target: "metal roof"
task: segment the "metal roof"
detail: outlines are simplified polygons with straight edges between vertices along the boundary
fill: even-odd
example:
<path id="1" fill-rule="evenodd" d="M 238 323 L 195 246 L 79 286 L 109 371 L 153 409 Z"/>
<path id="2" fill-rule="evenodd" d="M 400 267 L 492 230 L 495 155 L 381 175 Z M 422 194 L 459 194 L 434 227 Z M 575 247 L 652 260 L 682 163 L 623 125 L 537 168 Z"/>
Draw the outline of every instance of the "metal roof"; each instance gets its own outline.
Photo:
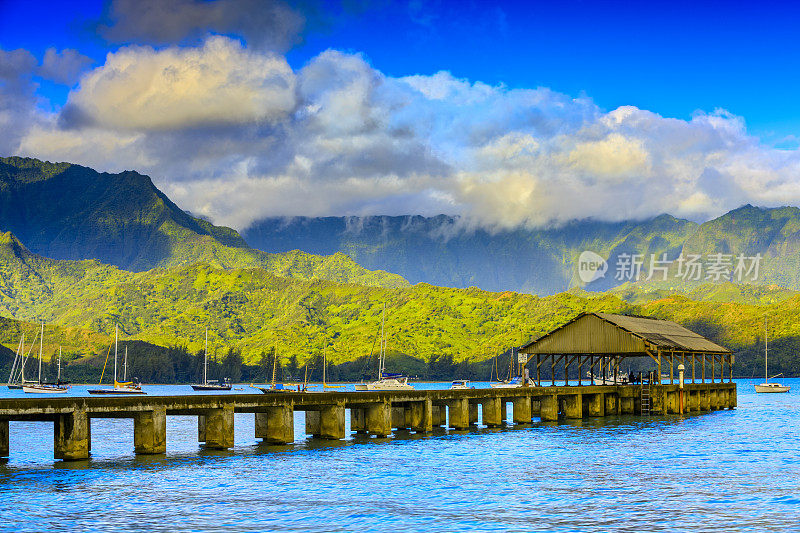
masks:
<path id="1" fill-rule="evenodd" d="M 714 353 L 731 353 L 729 350 L 672 321 L 643 317 L 604 313 L 582 313 L 572 320 L 538 339 L 522 347 L 520 352 L 532 354 L 571 354 L 586 353 L 609 354 L 644 354 L 649 349 L 659 349 L 689 352 Z"/>

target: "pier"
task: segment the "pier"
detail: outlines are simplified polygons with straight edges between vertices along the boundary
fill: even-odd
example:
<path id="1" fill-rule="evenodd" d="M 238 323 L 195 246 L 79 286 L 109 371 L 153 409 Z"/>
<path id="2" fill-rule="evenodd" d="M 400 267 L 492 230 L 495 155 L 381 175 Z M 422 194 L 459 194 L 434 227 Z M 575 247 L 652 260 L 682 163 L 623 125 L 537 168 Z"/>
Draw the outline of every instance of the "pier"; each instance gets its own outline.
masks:
<path id="1" fill-rule="evenodd" d="M 506 423 L 529 424 L 535 421 L 550 421 L 642 413 L 641 385 L 572 385 L 523 387 L 512 389 L 424 390 L 379 392 L 292 392 L 269 394 L 233 394 L 166 396 L 29 398 L 0 400 L 0 458 L 9 455 L 9 421 L 53 421 L 54 458 L 66 460 L 83 460 L 89 457 L 91 449 L 91 428 L 95 420 L 103 418 L 128 418 L 134 421 L 134 449 L 136 454 L 163 454 L 166 450 L 166 418 L 171 415 L 192 415 L 198 418 L 198 442 L 211 449 L 228 449 L 234 446 L 234 413 L 252 413 L 255 418 L 255 437 L 271 444 L 287 444 L 295 441 L 294 411 L 305 411 L 305 434 L 322 439 L 343 439 L 347 437 L 346 410 L 350 409 L 350 431 L 385 438 L 398 429 L 430 434 L 436 426 L 466 430 L 479 424 L 498 428 Z M 737 403 L 735 383 L 686 384 L 684 412 L 703 412 L 735 408 Z M 651 413 L 671 414 L 680 412 L 680 385 L 654 384 L 650 386 Z"/>

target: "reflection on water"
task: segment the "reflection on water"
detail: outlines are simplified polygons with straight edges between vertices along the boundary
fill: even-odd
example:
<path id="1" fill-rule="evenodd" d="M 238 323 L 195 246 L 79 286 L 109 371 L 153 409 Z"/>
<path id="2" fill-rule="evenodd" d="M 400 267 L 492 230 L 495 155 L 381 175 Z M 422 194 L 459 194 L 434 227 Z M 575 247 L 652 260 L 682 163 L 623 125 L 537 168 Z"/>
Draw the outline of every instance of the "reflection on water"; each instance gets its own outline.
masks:
<path id="1" fill-rule="evenodd" d="M 481 428 L 460 432 L 438 429 L 428 436 L 402 431 L 385 440 L 355 434 L 343 442 L 305 438 L 303 412 L 295 415 L 296 444 L 281 446 L 263 445 L 254 438 L 253 415 L 236 415 L 236 448 L 230 451 L 203 450 L 198 444 L 196 417 L 168 416 L 167 456 L 133 456 L 132 420 L 97 419 L 92 422 L 92 460 L 72 464 L 52 460 L 52 422 L 11 422 L 11 458 L 0 470 L 3 504 L 0 508 L 0 527 L 15 530 L 119 531 L 124 530 L 177 531 L 477 531 L 500 530 L 531 531 L 785 531 L 799 528 L 800 518 L 800 456 L 797 445 L 800 426 L 800 380 L 788 380 L 794 390 L 785 395 L 755 395 L 750 380 L 739 381 L 739 409 L 702 415 L 639 418 L 628 416 L 540 423 L 496 429 Z"/>

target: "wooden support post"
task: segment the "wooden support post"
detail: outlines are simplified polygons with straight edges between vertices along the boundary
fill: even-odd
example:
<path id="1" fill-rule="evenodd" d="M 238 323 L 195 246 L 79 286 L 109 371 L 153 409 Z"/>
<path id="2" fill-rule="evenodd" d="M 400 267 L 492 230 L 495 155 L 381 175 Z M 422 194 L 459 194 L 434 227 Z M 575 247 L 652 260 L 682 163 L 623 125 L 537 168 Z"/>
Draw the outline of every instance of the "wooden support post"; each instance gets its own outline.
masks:
<path id="1" fill-rule="evenodd" d="M 464 430 L 469 428 L 469 408 L 468 401 L 465 397 L 464 399 L 459 399 L 448 401 L 449 421 L 449 426 L 458 430 Z"/>
<path id="2" fill-rule="evenodd" d="M 579 419 L 583 417 L 583 403 L 582 394 L 564 395 L 565 405 L 565 417 L 569 419 Z"/>
<path id="3" fill-rule="evenodd" d="M 226 449 L 234 447 L 234 406 L 230 404 L 220 408 L 210 409 L 206 411 L 205 418 L 205 447 L 212 449 Z"/>
<path id="4" fill-rule="evenodd" d="M 555 386 L 555 375 L 556 357 L 553 355 L 551 355 L 551 375 L 552 381 L 551 386 Z"/>
<path id="5" fill-rule="evenodd" d="M 56 415 L 54 427 L 54 454 L 55 458 L 67 461 L 88 459 L 89 455 L 89 429 L 90 420 L 85 410 L 77 410 L 71 413 Z"/>
<path id="6" fill-rule="evenodd" d="M 691 356 L 692 360 L 692 371 L 691 375 L 692 383 L 696 382 L 695 372 L 696 360 L 696 354 L 693 353 Z"/>
<path id="7" fill-rule="evenodd" d="M 432 432 L 433 424 L 433 406 L 430 399 L 427 399 L 421 402 L 415 402 L 411 404 L 411 429 L 416 432 L 424 432 L 428 433 Z"/>
<path id="8" fill-rule="evenodd" d="M 702 355 L 701 381 L 701 383 L 705 383 L 706 365 L 706 355 L 704 352 Z"/>
<path id="9" fill-rule="evenodd" d="M 388 437 L 391 433 L 391 405 L 387 402 L 383 402 L 369 405 L 366 410 L 367 429 L 369 433 L 381 437 Z"/>
<path id="10" fill-rule="evenodd" d="M 270 444 L 286 444 L 294 442 L 294 412 L 291 404 L 265 408 L 265 412 L 255 413 L 255 436 Z"/>
<path id="11" fill-rule="evenodd" d="M 0 458 L 8 458 L 10 450 L 9 435 L 9 421 L 4 419 L 0 419 Z"/>
<path id="12" fill-rule="evenodd" d="M 662 365 L 661 364 L 661 350 L 657 350 L 657 355 L 658 359 L 657 364 L 657 375 L 655 381 L 658 384 L 662 383 L 661 382 Z"/>
<path id="13" fill-rule="evenodd" d="M 536 356 L 536 384 L 537 386 L 541 386 L 541 377 L 540 364 L 541 366 L 540 354 L 537 353 Z"/>
<path id="14" fill-rule="evenodd" d="M 583 357 L 580 355 L 578 355 L 578 386 L 582 386 L 582 373 Z"/>
<path id="15" fill-rule="evenodd" d="M 592 353 L 590 356 L 590 369 L 589 367 L 590 375 L 590 384 L 593 385 L 595 384 L 594 375 L 594 369 L 595 363 L 594 356 Z"/>
<path id="16" fill-rule="evenodd" d="M 728 356 L 729 362 L 729 383 L 733 382 L 733 370 L 734 358 L 733 354 L 729 354 Z"/>
<path id="17" fill-rule="evenodd" d="M 713 354 L 711 354 L 711 383 L 715 383 L 715 370 L 716 370 L 715 366 L 716 360 L 716 356 Z"/>
<path id="18" fill-rule="evenodd" d="M 542 421 L 556 421 L 558 418 L 558 395 L 552 394 L 545 395 L 540 398 L 540 417 Z M 484 403 L 484 417 L 485 415 L 485 405 Z"/>
<path id="19" fill-rule="evenodd" d="M 530 423 L 532 419 L 531 408 L 531 399 L 528 395 L 524 397 L 517 397 L 513 399 L 513 422 L 516 424 L 525 424 Z"/>
<path id="20" fill-rule="evenodd" d="M 669 381 L 670 385 L 674 384 L 673 370 L 674 366 L 674 352 L 670 350 L 669 361 L 670 366 L 669 373 Z"/>
<path id="21" fill-rule="evenodd" d="M 155 408 L 151 411 L 139 412 L 134 415 L 134 446 L 136 454 L 162 454 L 166 453 L 166 408 L 162 406 Z"/>

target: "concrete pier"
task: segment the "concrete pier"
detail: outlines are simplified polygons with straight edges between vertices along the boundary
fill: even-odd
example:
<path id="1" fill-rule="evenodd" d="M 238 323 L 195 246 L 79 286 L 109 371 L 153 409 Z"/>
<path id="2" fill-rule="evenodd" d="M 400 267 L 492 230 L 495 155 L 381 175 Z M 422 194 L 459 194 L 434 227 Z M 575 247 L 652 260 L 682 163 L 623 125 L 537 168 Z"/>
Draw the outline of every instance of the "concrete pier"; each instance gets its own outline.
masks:
<path id="1" fill-rule="evenodd" d="M 0 458 L 9 456 L 9 422 L 35 420 L 54 421 L 54 457 L 66 460 L 88 459 L 91 449 L 91 419 L 106 418 L 133 418 L 134 434 L 134 449 L 137 454 L 163 454 L 166 450 L 166 418 L 171 415 L 193 415 L 198 419 L 198 441 L 213 449 L 226 449 L 234 446 L 234 413 L 251 413 L 255 420 L 255 437 L 271 444 L 286 444 L 294 441 L 294 412 L 304 410 L 306 433 L 318 438 L 338 440 L 347 438 L 346 411 L 350 410 L 350 431 L 384 437 L 390 436 L 394 428 L 428 434 L 436 427 L 446 425 L 448 410 L 450 427 L 463 431 L 479 423 L 489 427 L 500 427 L 506 424 L 508 402 L 513 406 L 512 421 L 516 424 L 526 424 L 536 420 L 555 421 L 562 417 L 575 420 L 580 418 L 641 414 L 641 386 L 624 385 L 610 386 L 585 385 L 581 386 L 551 386 L 510 389 L 426 390 L 373 392 L 346 392 L 258 394 L 230 394 L 171 396 L 26 398 L 0 399 Z M 684 385 L 684 413 L 735 408 L 737 399 L 736 384 L 718 382 Z M 652 402 L 651 415 L 678 413 L 678 384 L 654 384 L 649 387 Z"/>
<path id="2" fill-rule="evenodd" d="M 136 454 L 161 454 L 166 453 L 166 408 L 160 405 L 151 411 L 146 411 L 134 414 L 134 446 Z"/>
<path id="3" fill-rule="evenodd" d="M 232 448 L 234 444 L 234 405 L 224 405 L 222 407 L 208 410 L 204 416 L 204 435 L 205 446 L 210 449 L 225 449 Z"/>
<path id="4" fill-rule="evenodd" d="M 391 433 L 391 406 L 387 401 L 382 403 L 370 405 L 366 410 L 367 433 L 381 437 L 388 437 Z"/>
<path id="5" fill-rule="evenodd" d="M 68 460 L 77 460 L 88 459 L 89 455 L 89 426 L 90 422 L 86 411 L 81 409 L 77 409 L 70 413 L 59 414 L 55 416 L 54 431 L 54 455 L 56 459 Z"/>
<path id="6" fill-rule="evenodd" d="M 280 406 L 268 407 L 262 412 L 255 412 L 255 437 L 260 439 L 264 442 L 270 444 L 286 444 L 294 442 L 294 412 L 290 404 Z"/>

